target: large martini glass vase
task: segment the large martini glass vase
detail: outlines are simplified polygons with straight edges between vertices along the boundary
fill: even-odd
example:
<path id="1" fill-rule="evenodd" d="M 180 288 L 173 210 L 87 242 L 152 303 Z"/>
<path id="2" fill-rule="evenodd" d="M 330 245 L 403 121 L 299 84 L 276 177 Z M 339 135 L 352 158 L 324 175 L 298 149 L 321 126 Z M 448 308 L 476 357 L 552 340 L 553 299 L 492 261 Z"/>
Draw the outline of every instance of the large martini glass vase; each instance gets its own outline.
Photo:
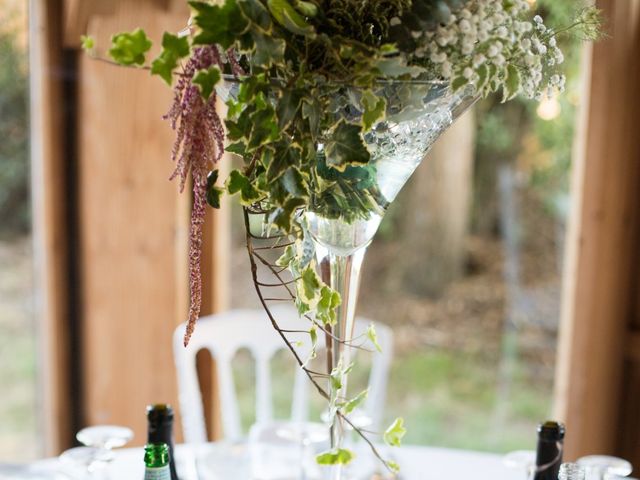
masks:
<path id="1" fill-rule="evenodd" d="M 457 118 L 473 104 L 475 99 L 466 92 L 453 92 L 445 85 L 433 83 L 427 84 L 386 85 L 382 90 L 387 99 L 387 118 L 365 135 L 365 140 L 372 155 L 371 160 L 376 175 L 377 191 L 384 200 L 380 210 L 369 214 L 367 218 L 349 221 L 334 215 L 330 218 L 322 213 L 322 207 L 307 213 L 309 231 L 315 244 L 320 276 L 324 282 L 340 293 L 342 302 L 337 309 L 337 323 L 330 328 L 331 334 L 325 336 L 327 351 L 327 368 L 329 372 L 338 365 L 350 365 L 352 353 L 350 344 L 353 338 L 357 300 L 360 281 L 361 268 L 367 248 L 376 233 L 387 207 L 395 198 L 435 141 Z M 347 428 L 345 420 L 337 416 L 332 419 L 330 438 L 332 449 L 342 448 Z M 331 467 L 330 480 L 340 480 L 344 478 L 344 469 L 339 465 Z M 346 378 L 342 378 L 340 391 L 335 393 L 341 399 L 348 399 Z"/>

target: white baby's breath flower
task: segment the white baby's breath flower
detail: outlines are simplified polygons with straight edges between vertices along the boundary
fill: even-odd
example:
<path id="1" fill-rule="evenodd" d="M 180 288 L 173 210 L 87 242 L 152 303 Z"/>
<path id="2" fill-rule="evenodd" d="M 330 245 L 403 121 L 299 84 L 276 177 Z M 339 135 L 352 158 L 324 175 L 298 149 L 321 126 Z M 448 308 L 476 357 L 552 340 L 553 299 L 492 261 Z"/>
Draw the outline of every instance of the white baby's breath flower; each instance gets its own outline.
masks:
<path id="1" fill-rule="evenodd" d="M 541 16 L 540 15 L 536 15 L 533 19 L 535 23 L 540 24 L 544 23 L 543 22 L 543 20 Z"/>
<path id="2" fill-rule="evenodd" d="M 478 68 L 478 67 L 486 62 L 486 56 L 480 53 L 481 54 L 476 54 L 473 59 L 473 64 L 474 68 Z"/>
<path id="3" fill-rule="evenodd" d="M 471 23 L 466 19 L 462 19 L 459 23 L 458 25 L 461 32 L 466 33 L 470 32 L 472 27 L 471 28 Z"/>
<path id="4" fill-rule="evenodd" d="M 468 79 L 469 79 L 473 76 L 474 72 L 472 68 L 468 67 L 466 67 L 463 71 L 463 76 Z"/>
<path id="5" fill-rule="evenodd" d="M 497 54 L 492 60 L 492 61 L 496 66 L 501 67 L 505 65 L 506 61 L 505 57 L 501 54 Z"/>
<path id="6" fill-rule="evenodd" d="M 389 20 L 389 25 L 392 26 L 397 26 L 401 24 L 402 23 L 399 17 L 395 16 Z"/>

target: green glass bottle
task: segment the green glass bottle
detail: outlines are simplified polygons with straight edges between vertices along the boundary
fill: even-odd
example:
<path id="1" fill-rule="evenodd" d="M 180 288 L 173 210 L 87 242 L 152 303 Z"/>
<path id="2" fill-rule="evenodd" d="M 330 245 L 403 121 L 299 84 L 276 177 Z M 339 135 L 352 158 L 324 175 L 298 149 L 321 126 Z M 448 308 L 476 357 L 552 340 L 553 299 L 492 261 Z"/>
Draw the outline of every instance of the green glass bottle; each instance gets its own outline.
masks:
<path id="1" fill-rule="evenodd" d="M 169 449 L 167 443 L 157 443 L 153 444 L 146 444 L 144 458 L 145 466 L 145 471 L 144 480 L 170 480 L 171 478 L 169 463 Z"/>
<path id="2" fill-rule="evenodd" d="M 171 476 L 171 480 L 179 480 L 176 469 L 175 462 L 173 438 L 173 427 L 174 413 L 172 407 L 167 404 L 156 404 L 147 406 L 148 433 L 147 444 L 167 443 L 169 450 L 169 460 Z"/>
<path id="3" fill-rule="evenodd" d="M 557 480 L 563 456 L 563 444 L 565 433 L 565 426 L 561 423 L 554 421 L 547 421 L 538 425 L 538 442 L 536 452 L 536 469 L 533 480 Z"/>

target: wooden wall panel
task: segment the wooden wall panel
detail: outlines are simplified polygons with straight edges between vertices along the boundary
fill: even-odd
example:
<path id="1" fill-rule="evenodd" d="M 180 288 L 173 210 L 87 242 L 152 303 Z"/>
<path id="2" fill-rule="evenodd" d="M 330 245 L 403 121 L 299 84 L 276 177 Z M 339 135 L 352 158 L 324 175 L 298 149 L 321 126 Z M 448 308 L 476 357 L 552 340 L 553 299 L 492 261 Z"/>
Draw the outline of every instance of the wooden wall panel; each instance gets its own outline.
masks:
<path id="1" fill-rule="evenodd" d="M 640 58 L 638 54 L 640 25 L 640 0 L 601 0 L 596 3 L 605 12 L 609 37 L 595 44 L 591 57 L 592 65 L 585 120 L 581 137 L 583 144 L 576 155 L 574 170 L 574 201 L 568 238 L 566 279 L 557 376 L 556 413 L 567 422 L 566 458 L 571 459 L 584 454 L 619 452 L 623 429 L 622 401 L 628 378 L 623 376 L 627 329 L 636 304 L 635 277 L 638 273 L 638 192 L 640 188 L 640 157 L 637 126 L 640 122 L 640 97 L 638 93 Z"/>
<path id="2" fill-rule="evenodd" d="M 84 415 L 86 424 L 109 423 L 128 425 L 136 431 L 136 444 L 144 444 L 146 428 L 145 405 L 155 402 L 177 403 L 175 374 L 171 341 L 174 328 L 187 317 L 186 263 L 188 232 L 188 192 L 180 197 L 177 182 L 168 182 L 173 166 L 169 159 L 174 134 L 162 117 L 169 107 L 172 96 L 167 86 L 144 71 L 115 67 L 80 55 L 78 96 L 79 214 L 81 255 Z M 175 0 L 176 9 L 162 9 L 152 1 L 114 2 L 113 15 L 90 15 L 87 32 L 96 37 L 98 46 L 108 45 L 108 40 L 114 32 L 142 27 L 158 45 L 163 30 L 176 31 L 183 27 L 189 15 L 183 0 Z"/>

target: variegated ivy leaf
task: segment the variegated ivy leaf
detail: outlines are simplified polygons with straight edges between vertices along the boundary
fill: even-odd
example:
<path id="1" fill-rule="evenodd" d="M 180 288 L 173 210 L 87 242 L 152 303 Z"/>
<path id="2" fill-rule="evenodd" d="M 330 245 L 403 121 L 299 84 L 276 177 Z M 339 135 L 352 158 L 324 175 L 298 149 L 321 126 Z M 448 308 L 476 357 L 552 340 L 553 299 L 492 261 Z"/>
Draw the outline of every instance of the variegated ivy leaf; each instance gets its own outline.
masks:
<path id="1" fill-rule="evenodd" d="M 301 300 L 310 305 L 315 305 L 319 298 L 322 283 L 314 267 L 312 266 L 307 266 L 296 283 L 298 296 Z"/>
<path id="2" fill-rule="evenodd" d="M 323 324 L 335 325 L 336 321 L 336 308 L 340 305 L 341 301 L 340 294 L 334 290 L 325 285 L 322 288 L 320 292 L 320 298 L 316 306 L 316 317 L 319 322 Z"/>
<path id="3" fill-rule="evenodd" d="M 406 429 L 404 427 L 404 422 L 402 418 L 396 418 L 392 424 L 388 427 L 383 436 L 384 441 L 390 446 L 399 447 L 402 439 L 406 433 Z"/>
<path id="4" fill-rule="evenodd" d="M 142 29 L 139 28 L 131 32 L 124 32 L 113 36 L 111 49 L 108 52 L 112 59 L 119 64 L 129 66 L 136 65 L 140 66 L 144 64 L 146 59 L 146 54 L 152 46 L 152 43 Z"/>
<path id="5" fill-rule="evenodd" d="M 307 202 L 301 198 L 289 198 L 284 204 L 276 208 L 269 214 L 268 219 L 269 222 L 280 229 L 285 232 L 290 232 L 295 224 L 295 218 L 299 209 L 303 207 Z"/>
<path id="6" fill-rule="evenodd" d="M 363 107 L 362 120 L 363 126 L 365 131 L 370 130 L 375 124 L 384 119 L 386 106 L 386 101 L 384 98 L 376 96 L 371 90 L 365 90 L 362 95 L 361 102 Z"/>
<path id="7" fill-rule="evenodd" d="M 276 265 L 285 268 L 290 267 L 292 263 L 297 256 L 297 251 L 295 245 L 290 245 L 285 248 L 283 253 L 276 261 Z"/>
<path id="8" fill-rule="evenodd" d="M 506 69 L 506 77 L 503 86 L 503 94 L 502 103 L 512 99 L 519 93 L 521 86 L 521 76 L 517 66 L 512 64 L 509 64 Z"/>
<path id="9" fill-rule="evenodd" d="M 367 329 L 366 333 L 367 337 L 371 342 L 374 346 L 378 352 L 382 353 L 382 349 L 378 341 L 378 339 L 374 324 L 370 324 Z"/>
<path id="10" fill-rule="evenodd" d="M 394 461 L 390 460 L 385 461 L 385 463 L 391 472 L 396 473 L 397 473 L 400 471 L 400 467 L 398 463 Z"/>
<path id="11" fill-rule="evenodd" d="M 222 75 L 218 67 L 214 65 L 207 69 L 198 71 L 194 77 L 193 82 L 198 88 L 203 99 L 207 101 L 213 92 L 215 85 L 222 79 Z"/>
<path id="12" fill-rule="evenodd" d="M 349 463 L 353 460 L 354 456 L 353 452 L 347 449 L 338 449 L 322 453 L 316 456 L 316 462 L 321 465 L 335 465 L 339 464 L 344 465 Z"/>
<path id="13" fill-rule="evenodd" d="M 207 177 L 207 203 L 212 207 L 217 209 L 220 208 L 220 200 L 224 190 L 216 186 L 217 181 L 219 176 L 219 170 L 216 169 L 210 172 Z"/>
<path id="14" fill-rule="evenodd" d="M 294 7 L 304 16 L 313 18 L 317 15 L 318 11 L 318 7 L 313 3 L 308 1 L 298 0 L 294 0 Z"/>
<path id="15" fill-rule="evenodd" d="M 231 47 L 237 39 L 241 38 L 243 34 L 247 32 L 250 24 L 240 9 L 236 0 L 225 0 L 222 5 L 210 5 L 209 3 L 198 1 L 190 1 L 189 4 L 195 12 L 194 21 L 199 30 L 193 40 L 193 44 L 202 44 L 207 45 L 214 44 L 218 44 L 225 50 Z"/>
<path id="16" fill-rule="evenodd" d="M 253 54 L 250 58 L 252 64 L 260 67 L 261 68 L 267 68 L 273 65 L 283 64 L 286 46 L 286 43 L 283 39 L 275 38 L 269 34 L 258 29 L 252 29 L 251 33 L 255 46 L 255 50 Z"/>
<path id="17" fill-rule="evenodd" d="M 237 170 L 233 170 L 228 177 L 226 185 L 227 191 L 232 195 L 239 192 L 241 197 L 241 203 L 248 206 L 253 204 L 261 198 L 262 194 L 257 190 L 255 188 L 247 177 Z"/>
<path id="18" fill-rule="evenodd" d="M 357 395 L 350 400 L 346 402 L 340 404 L 341 412 L 345 415 L 352 413 L 355 409 L 359 407 L 368 396 L 368 389 L 365 389 Z"/>
<path id="19" fill-rule="evenodd" d="M 279 24 L 292 33 L 305 36 L 311 36 L 315 34 L 314 27 L 307 23 L 303 16 L 299 14 L 287 0 L 268 0 L 267 5 L 273 17 Z"/>
<path id="20" fill-rule="evenodd" d="M 362 138 L 362 126 L 348 123 L 342 118 L 333 129 L 325 145 L 325 152 L 327 165 L 343 172 L 348 165 L 359 164 L 366 164 L 370 159 L 370 154 L 366 147 Z"/>
<path id="21" fill-rule="evenodd" d="M 159 56 L 152 62 L 151 69 L 151 73 L 160 76 L 168 85 L 172 84 L 174 70 L 177 66 L 179 60 L 189 55 L 190 49 L 189 42 L 187 37 L 179 37 L 168 32 L 164 32 L 162 40 L 162 50 Z"/>

